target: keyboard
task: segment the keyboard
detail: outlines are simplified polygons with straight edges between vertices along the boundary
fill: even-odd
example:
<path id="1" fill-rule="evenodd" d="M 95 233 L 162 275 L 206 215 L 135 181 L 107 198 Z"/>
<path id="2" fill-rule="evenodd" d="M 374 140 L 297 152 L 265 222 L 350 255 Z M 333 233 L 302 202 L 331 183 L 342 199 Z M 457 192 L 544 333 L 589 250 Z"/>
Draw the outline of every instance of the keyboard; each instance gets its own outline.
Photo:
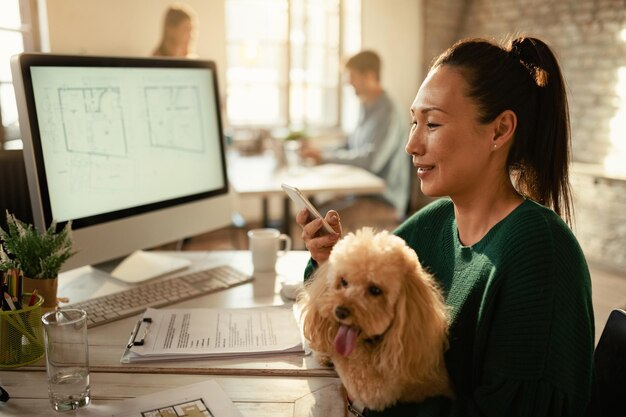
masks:
<path id="1" fill-rule="evenodd" d="M 221 290 L 252 281 L 253 277 L 249 276 L 238 270 L 229 266 L 220 266 L 209 269 L 191 272 L 185 275 L 176 276 L 168 279 L 144 283 L 123 291 L 69 305 L 66 308 L 80 308 L 87 312 L 88 327 L 93 327 L 141 313 L 148 307 L 160 307 Z"/>

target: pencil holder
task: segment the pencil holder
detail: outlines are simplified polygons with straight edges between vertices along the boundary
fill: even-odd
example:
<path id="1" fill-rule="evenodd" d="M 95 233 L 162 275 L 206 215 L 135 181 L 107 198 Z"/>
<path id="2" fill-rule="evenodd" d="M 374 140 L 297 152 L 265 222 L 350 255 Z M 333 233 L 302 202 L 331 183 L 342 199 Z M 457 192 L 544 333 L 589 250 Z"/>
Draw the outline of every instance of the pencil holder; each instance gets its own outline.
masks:
<path id="1" fill-rule="evenodd" d="M 44 347 L 41 318 L 41 306 L 44 300 L 41 296 L 37 295 L 37 301 L 31 306 L 25 307 L 19 310 L 9 311 L 0 311 L 0 368 L 10 368 L 22 366 L 32 363 L 43 357 L 44 353 Z M 31 294 L 24 294 L 22 305 L 28 305 Z"/>

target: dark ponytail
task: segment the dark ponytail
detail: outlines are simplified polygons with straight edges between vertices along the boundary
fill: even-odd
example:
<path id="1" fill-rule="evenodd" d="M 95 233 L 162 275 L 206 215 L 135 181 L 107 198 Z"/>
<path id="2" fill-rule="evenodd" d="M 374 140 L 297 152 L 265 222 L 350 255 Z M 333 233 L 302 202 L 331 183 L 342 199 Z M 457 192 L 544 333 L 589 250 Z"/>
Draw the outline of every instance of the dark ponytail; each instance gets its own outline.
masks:
<path id="1" fill-rule="evenodd" d="M 519 37 L 504 48 L 483 39 L 472 39 L 460 41 L 445 52 L 434 62 L 433 67 L 447 65 L 459 69 L 464 76 L 469 86 L 468 96 L 474 99 L 479 109 L 479 122 L 489 123 L 505 110 L 511 110 L 516 114 L 518 122 L 514 140 L 508 156 L 507 167 L 518 192 L 552 209 L 571 225 L 572 219 L 572 203 L 568 171 L 570 156 L 569 114 L 564 82 L 556 57 L 545 43 L 535 38 Z"/>

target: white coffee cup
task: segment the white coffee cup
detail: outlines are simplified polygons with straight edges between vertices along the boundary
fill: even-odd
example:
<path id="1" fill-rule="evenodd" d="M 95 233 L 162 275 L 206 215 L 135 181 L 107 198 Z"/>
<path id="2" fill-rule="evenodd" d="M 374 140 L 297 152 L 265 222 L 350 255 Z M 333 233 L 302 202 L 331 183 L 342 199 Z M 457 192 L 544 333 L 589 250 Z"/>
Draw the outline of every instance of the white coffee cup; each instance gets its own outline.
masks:
<path id="1" fill-rule="evenodd" d="M 261 229 L 253 229 L 248 231 L 249 247 L 252 254 L 252 258 L 253 266 L 255 271 L 274 271 L 277 257 L 283 255 L 291 249 L 291 238 L 285 234 L 281 234 L 279 230 L 271 228 L 263 228 Z M 284 246 L 282 251 L 279 244 L 284 241 Z"/>

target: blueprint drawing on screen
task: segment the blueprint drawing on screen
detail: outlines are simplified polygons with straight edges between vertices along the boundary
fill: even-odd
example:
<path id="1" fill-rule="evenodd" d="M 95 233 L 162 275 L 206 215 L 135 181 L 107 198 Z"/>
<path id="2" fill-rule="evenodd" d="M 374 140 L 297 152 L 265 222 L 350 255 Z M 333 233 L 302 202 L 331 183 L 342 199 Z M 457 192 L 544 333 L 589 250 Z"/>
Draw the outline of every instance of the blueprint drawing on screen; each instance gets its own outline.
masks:
<path id="1" fill-rule="evenodd" d="M 54 217 L 58 221 L 105 213 L 113 209 L 134 207 L 163 200 L 164 194 L 172 199 L 214 190 L 223 186 L 221 172 L 223 168 L 219 146 L 221 134 L 218 122 L 212 75 L 207 68 L 111 68 L 87 67 L 33 67 L 32 72 L 35 100 L 38 114 L 47 115 L 38 120 L 44 154 L 55 154 L 54 158 L 44 160 Z"/>

